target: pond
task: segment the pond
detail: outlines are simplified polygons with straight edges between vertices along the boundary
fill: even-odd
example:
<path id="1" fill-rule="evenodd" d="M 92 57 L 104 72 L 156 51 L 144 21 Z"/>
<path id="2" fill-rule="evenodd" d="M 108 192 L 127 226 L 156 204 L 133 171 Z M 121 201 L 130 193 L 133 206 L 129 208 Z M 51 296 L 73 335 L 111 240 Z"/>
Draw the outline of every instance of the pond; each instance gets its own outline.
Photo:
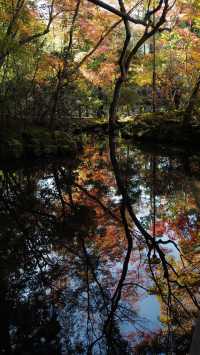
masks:
<path id="1" fill-rule="evenodd" d="M 157 149 L 134 146 L 132 142 L 118 139 L 115 148 L 117 167 L 111 164 L 108 138 L 86 137 L 83 151 L 76 157 L 64 160 L 25 162 L 18 166 L 0 166 L 0 256 L 1 260 L 0 279 L 0 328 L 1 334 L 0 353 L 17 355 L 42 354 L 47 355 L 66 354 L 187 354 L 191 341 L 192 328 L 199 312 L 200 268 L 200 156 L 177 151 L 168 153 L 164 147 Z"/>

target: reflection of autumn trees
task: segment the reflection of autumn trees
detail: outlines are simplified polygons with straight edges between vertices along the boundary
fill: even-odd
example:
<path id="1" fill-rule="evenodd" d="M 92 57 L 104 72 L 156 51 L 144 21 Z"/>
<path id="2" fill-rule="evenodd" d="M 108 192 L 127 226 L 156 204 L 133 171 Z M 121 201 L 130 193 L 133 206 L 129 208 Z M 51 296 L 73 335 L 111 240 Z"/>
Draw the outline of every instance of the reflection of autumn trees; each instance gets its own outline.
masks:
<path id="1" fill-rule="evenodd" d="M 34 174 L 30 169 L 26 175 L 21 169 L 17 174 L 15 171 L 2 171 L 0 188 L 1 202 L 0 214 L 1 224 L 0 240 L 1 244 L 1 291 L 0 295 L 1 299 L 1 307 L 0 305 L 1 319 L 0 323 L 2 337 L 1 346 L 1 352 L 8 354 L 18 354 L 24 351 L 35 353 L 41 348 L 46 347 L 51 355 L 55 351 L 57 347 L 56 343 L 52 344 L 50 343 L 59 331 L 59 325 L 51 308 L 51 298 L 49 297 L 50 277 L 55 278 L 58 271 L 56 263 L 50 255 L 51 250 L 49 245 L 46 230 L 51 231 L 51 225 L 54 221 L 53 215 L 47 213 L 48 209 L 41 202 L 36 193 L 37 182 L 41 173 Z M 45 346 L 42 340 L 45 339 Z"/>
<path id="2" fill-rule="evenodd" d="M 121 319 L 129 317 L 133 322 L 134 318 L 131 314 L 127 300 L 137 301 L 137 293 L 130 296 L 126 289 L 128 286 L 123 285 L 124 278 L 122 278 L 123 272 L 122 264 L 126 251 L 126 244 L 124 240 L 123 226 L 120 216 L 117 212 L 118 203 L 115 201 L 116 189 L 111 171 L 107 153 L 98 153 L 90 148 L 89 153 L 87 150 L 84 158 L 84 162 L 79 171 L 79 176 L 75 182 L 73 188 L 74 192 L 72 197 L 73 201 L 72 210 L 75 212 L 81 208 L 83 213 L 87 210 L 87 223 L 89 215 L 91 216 L 90 210 L 93 210 L 94 225 L 90 219 L 89 229 L 85 222 L 86 230 L 85 234 L 83 229 L 78 237 L 81 251 L 81 243 L 82 245 L 84 254 L 93 278 L 103 298 L 108 303 L 106 316 L 103 321 L 104 326 L 100 335 L 95 337 L 94 341 L 88 346 L 90 351 L 98 345 L 103 346 L 101 342 L 106 340 L 107 352 L 120 348 L 113 332 L 115 328 L 114 325 L 118 316 L 119 310 Z M 137 280 L 137 274 L 132 269 L 132 279 Z M 87 175 L 88 165 L 92 168 Z M 94 256 L 96 254 L 95 263 L 95 268 L 93 264 Z M 62 178 L 65 178 L 64 172 L 61 171 Z M 104 290 L 108 290 L 109 298 Z M 71 203 L 68 196 L 67 204 Z M 133 262 L 137 261 L 137 254 Z M 84 209 L 82 205 L 84 200 Z M 98 257 L 98 266 L 96 262 Z M 135 286 L 133 282 L 132 289 Z M 91 260 L 91 253 L 92 255 L 92 263 Z"/>
<path id="3" fill-rule="evenodd" d="M 106 146 L 100 146 L 91 139 L 79 161 L 71 163 L 55 162 L 45 166 L 12 171 L 2 170 L 0 184 L 0 219 L 2 227 L 0 233 L 1 255 L 1 316 L 0 325 L 4 340 L 1 344 L 1 350 L 6 350 L 7 354 L 17 354 L 24 349 L 34 354 L 42 347 L 42 354 L 59 354 L 60 350 L 73 353 L 98 354 L 115 354 L 154 351 L 164 351 L 171 346 L 184 352 L 189 347 L 191 334 L 192 320 L 199 312 L 199 242 L 198 176 L 197 165 L 191 167 L 189 177 L 186 176 L 181 160 L 157 155 L 146 154 L 119 141 L 116 152 L 118 160 L 120 177 L 124 187 L 123 192 L 115 182 Z M 138 314 L 140 299 L 148 294 L 155 295 L 160 300 L 162 330 L 149 330 Z M 134 208 L 137 213 L 147 234 L 143 237 L 143 230 L 137 231 L 132 220 Z M 153 221 L 155 222 L 155 237 L 151 236 Z M 127 210 L 124 194 L 131 203 Z M 156 208 L 150 203 L 155 200 Z"/>
<path id="4" fill-rule="evenodd" d="M 149 266 L 149 270 L 152 275 L 152 279 L 155 283 L 155 292 L 161 296 L 163 315 L 162 320 L 167 326 L 166 330 L 153 337 L 149 337 L 155 344 L 161 350 L 171 346 L 175 347 L 180 345 L 184 350 L 188 347 L 191 328 L 191 319 L 198 310 L 198 299 L 195 288 L 190 289 L 192 286 L 187 278 L 183 277 L 183 269 L 187 262 L 187 255 L 182 255 L 182 261 L 177 261 L 168 256 L 171 249 L 175 249 L 177 254 L 179 253 L 177 246 L 178 244 L 181 251 L 182 245 L 178 235 L 174 234 L 172 223 L 170 227 L 169 221 L 173 221 L 173 215 L 178 216 L 181 211 L 180 205 L 182 198 L 188 194 L 188 201 L 191 201 L 192 207 L 192 196 L 190 175 L 185 182 L 185 171 L 181 161 L 174 158 L 156 157 L 156 170 L 152 163 L 152 155 L 135 154 L 135 150 L 127 149 L 122 145 L 117 152 L 119 160 L 120 169 L 119 174 L 126 192 L 131 201 L 137 204 L 142 201 L 142 190 L 149 196 L 149 200 L 156 197 L 156 207 L 153 211 L 157 215 L 154 216 L 155 224 L 155 236 L 162 237 L 158 240 L 159 246 L 156 250 L 156 254 L 149 254 L 148 258 Z M 150 211 L 148 222 L 148 227 L 151 231 L 152 212 Z M 183 239 L 186 237 L 183 230 L 181 234 Z M 184 335 L 186 337 L 185 343 L 181 340 Z M 90 186 L 91 194 L 95 186 Z M 126 292 L 130 295 L 131 290 L 129 288 Z M 131 223 L 131 219 L 129 217 L 126 222 Z M 162 239 L 163 235 L 169 239 L 167 240 Z M 135 282 L 131 279 L 129 285 L 130 285 Z M 140 240 L 139 246 L 144 245 Z M 188 324 L 183 328 L 182 323 Z M 95 162 L 99 158 L 95 155 Z M 193 167 L 189 171 L 192 175 Z M 159 260 L 160 253 L 161 251 L 161 260 Z M 104 201 L 106 207 L 108 202 Z M 99 191 L 96 188 L 95 194 Z M 171 336 L 174 340 L 169 340 Z M 95 170 L 92 175 L 95 176 Z M 173 209 L 176 203 L 176 207 L 173 211 Z M 100 179 L 101 175 L 98 170 Z M 93 168 L 96 165 L 92 164 Z M 114 250 L 114 245 L 111 249 Z M 193 170 L 196 171 L 197 167 Z M 159 261 L 160 264 L 156 265 Z"/>
<path id="5" fill-rule="evenodd" d="M 59 347 L 77 353 L 88 348 L 88 353 L 100 349 L 106 353 L 118 353 L 122 351 L 128 354 L 128 346 L 127 341 L 123 339 L 119 325 L 119 320 L 127 319 L 135 321 L 136 314 L 131 304 L 127 303 L 128 298 L 133 301 L 137 301 L 137 293 L 130 297 L 125 292 L 122 300 L 116 309 L 111 309 L 114 303 L 113 298 L 122 269 L 122 262 L 126 245 L 124 240 L 121 221 L 117 211 L 117 204 L 113 200 L 115 190 L 112 174 L 106 162 L 107 156 L 92 157 L 93 151 L 78 170 L 75 166 L 67 167 L 63 164 L 51 164 L 46 168 L 27 169 L 27 171 L 3 171 L 1 181 L 1 219 L 2 223 L 1 242 L 5 242 L 4 251 L 5 264 L 1 272 L 2 278 L 5 282 L 2 286 L 2 311 L 4 315 L 1 319 L 2 328 L 7 335 L 1 345 L 9 354 L 26 349 L 35 353 L 40 345 L 44 354 L 55 352 L 59 353 Z M 92 167 L 90 176 L 85 176 L 85 164 L 89 164 L 89 159 Z M 77 327 L 81 321 L 82 327 L 82 336 L 78 336 Z M 6 298 L 11 301 L 5 308 Z M 22 316 L 22 323 L 19 319 L 18 311 Z M 109 317 L 109 331 L 107 321 Z M 12 312 L 12 318 L 8 313 Z"/>
<path id="6" fill-rule="evenodd" d="M 149 270 L 152 274 L 152 278 L 154 282 L 154 292 L 159 296 L 161 304 L 161 320 L 165 326 L 162 332 L 152 337 L 148 335 L 144 337 L 138 349 L 145 351 L 151 351 L 152 347 L 155 351 L 165 351 L 170 348 L 185 354 L 189 349 L 191 338 L 191 333 L 193 324 L 192 320 L 198 316 L 199 308 L 199 258 L 198 254 L 199 246 L 199 208 L 198 203 L 199 185 L 197 173 L 197 165 L 193 164 L 185 172 L 185 167 L 180 160 L 173 158 L 168 158 L 156 157 L 156 171 L 152 169 L 151 160 L 151 156 L 143 156 L 147 163 L 140 166 L 140 173 L 142 177 L 143 185 L 149 195 L 149 200 L 151 200 L 151 193 L 156 201 L 156 211 L 154 208 L 154 227 L 150 216 L 152 211 L 149 211 L 149 215 L 145 219 L 147 228 L 154 233 L 158 240 L 164 237 L 166 246 L 163 250 L 169 267 L 169 272 L 168 277 L 163 277 L 163 264 L 153 265 L 152 260 L 149 265 Z M 171 246 L 167 240 L 172 242 Z M 178 250 L 174 246 L 178 246 Z"/>

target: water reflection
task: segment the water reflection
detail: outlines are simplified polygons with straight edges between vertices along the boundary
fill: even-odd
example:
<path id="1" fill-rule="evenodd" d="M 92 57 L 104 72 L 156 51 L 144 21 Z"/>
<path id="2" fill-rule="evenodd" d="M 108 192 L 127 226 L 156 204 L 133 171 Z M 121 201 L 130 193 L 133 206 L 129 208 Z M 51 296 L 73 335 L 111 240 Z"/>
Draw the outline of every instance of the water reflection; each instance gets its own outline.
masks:
<path id="1" fill-rule="evenodd" d="M 47 355 L 66 354 L 169 354 L 173 351 L 178 354 L 186 354 L 190 345 L 193 320 L 198 316 L 199 306 L 199 286 L 200 214 L 199 210 L 200 180 L 199 157 L 181 157 L 145 152 L 127 142 L 119 141 L 114 147 L 114 172 L 109 156 L 108 142 L 100 143 L 90 140 L 79 159 L 51 162 L 41 165 L 19 168 L 5 167 L 0 170 L 0 291 L 0 323 L 1 331 L 0 354 L 42 354 Z M 141 223 L 141 228 L 137 224 L 138 218 Z"/>

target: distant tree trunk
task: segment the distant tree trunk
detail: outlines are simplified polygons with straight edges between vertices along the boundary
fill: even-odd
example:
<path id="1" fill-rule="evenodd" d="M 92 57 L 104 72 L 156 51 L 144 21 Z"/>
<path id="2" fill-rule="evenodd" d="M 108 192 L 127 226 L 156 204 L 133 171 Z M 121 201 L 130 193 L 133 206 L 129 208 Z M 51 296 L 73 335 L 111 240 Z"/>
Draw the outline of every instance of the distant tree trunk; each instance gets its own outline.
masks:
<path id="1" fill-rule="evenodd" d="M 198 93 L 200 88 L 200 74 L 193 90 L 191 95 L 187 106 L 184 115 L 183 124 L 184 126 L 188 126 L 190 123 L 192 115 L 197 98 Z"/>
<path id="2" fill-rule="evenodd" d="M 81 0 L 77 0 L 77 1 L 70 29 L 69 34 L 69 40 L 68 44 L 65 48 L 64 46 L 64 51 L 63 56 L 64 54 L 63 65 L 63 69 L 58 71 L 58 79 L 55 92 L 54 91 L 53 98 L 53 105 L 51 110 L 50 117 L 49 126 L 51 130 L 53 130 L 56 113 L 57 108 L 60 97 L 61 89 L 62 91 L 64 79 L 67 79 L 67 84 L 69 81 L 68 65 L 69 63 L 69 56 L 72 50 L 73 46 L 73 38 L 75 26 L 75 23 L 79 13 L 80 6 Z"/>
<path id="3" fill-rule="evenodd" d="M 154 154 L 151 159 L 152 175 L 152 185 L 151 198 L 152 216 L 152 223 L 153 229 L 152 227 L 153 232 L 153 236 L 155 239 L 156 231 L 156 164 L 156 157 Z"/>
<path id="4" fill-rule="evenodd" d="M 115 124 L 117 120 L 117 115 L 120 95 L 121 89 L 124 83 L 127 79 L 129 68 L 133 58 L 137 53 L 139 49 L 148 39 L 155 35 L 155 33 L 159 31 L 160 27 L 165 23 L 165 18 L 167 14 L 168 10 L 168 1 L 166 1 L 164 10 L 158 22 L 155 24 L 150 32 L 146 29 L 141 37 L 135 45 L 133 49 L 129 53 L 129 46 L 131 38 L 131 33 L 129 25 L 128 20 L 124 20 L 125 24 L 126 36 L 123 49 L 121 55 L 119 62 L 120 68 L 120 75 L 117 80 L 115 85 L 113 97 L 110 107 L 109 118 L 109 129 L 112 131 Z M 126 14 L 125 9 L 123 9 L 121 14 Z M 155 74 L 154 76 L 154 86 L 155 84 Z M 151 11 L 157 11 L 155 9 Z"/>
<path id="5" fill-rule="evenodd" d="M 156 39 L 155 34 L 154 32 L 153 39 L 153 68 L 152 85 L 152 108 L 153 112 L 156 112 Z M 155 27 L 155 12 L 153 15 L 153 24 Z M 154 10 L 155 8 L 155 0 L 154 2 Z"/>
<path id="6" fill-rule="evenodd" d="M 54 123 L 57 107 L 61 87 L 62 79 L 62 74 L 60 70 L 59 69 L 58 75 L 58 79 L 55 92 L 54 93 L 52 98 L 53 104 L 50 115 L 49 127 L 52 132 L 54 127 Z"/>
<path id="7" fill-rule="evenodd" d="M 199 342 L 200 336 L 200 318 L 198 318 L 196 324 L 194 331 L 193 338 L 192 337 L 192 342 L 190 350 L 189 355 L 196 355 L 200 354 L 200 340 Z"/>
<path id="8" fill-rule="evenodd" d="M 0 68 L 3 66 L 6 56 L 2 53 L 0 53 Z"/>
<path id="9" fill-rule="evenodd" d="M 78 109 L 79 115 L 79 119 L 83 118 L 82 117 L 82 109 L 80 104 Z"/>

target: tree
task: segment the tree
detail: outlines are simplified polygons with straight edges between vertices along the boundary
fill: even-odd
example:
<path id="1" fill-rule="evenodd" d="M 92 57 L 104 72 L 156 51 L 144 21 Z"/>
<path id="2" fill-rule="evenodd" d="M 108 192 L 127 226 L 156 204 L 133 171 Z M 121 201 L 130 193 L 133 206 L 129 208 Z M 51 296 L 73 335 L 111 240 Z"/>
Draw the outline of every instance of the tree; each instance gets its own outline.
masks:
<path id="1" fill-rule="evenodd" d="M 55 0 L 50 3 L 50 5 L 46 4 L 45 9 L 48 13 L 48 18 L 47 23 L 45 26 L 41 24 L 41 27 L 44 27 L 44 29 L 38 29 L 36 33 L 28 33 L 32 29 L 28 28 L 26 30 L 26 23 L 23 18 L 28 18 L 33 17 L 34 18 L 33 13 L 35 16 L 37 12 L 36 8 L 30 6 L 29 2 L 25 0 L 17 0 L 13 2 L 9 1 L 5 3 L 3 2 L 4 7 L 1 8 L 1 17 L 6 18 L 6 23 L 1 27 L 2 33 L 1 32 L 0 55 L 0 68 L 4 63 L 9 54 L 19 48 L 32 42 L 45 35 L 50 31 L 50 27 L 53 21 L 58 14 L 54 14 L 54 8 Z M 37 24 L 35 27 L 37 28 Z"/>

